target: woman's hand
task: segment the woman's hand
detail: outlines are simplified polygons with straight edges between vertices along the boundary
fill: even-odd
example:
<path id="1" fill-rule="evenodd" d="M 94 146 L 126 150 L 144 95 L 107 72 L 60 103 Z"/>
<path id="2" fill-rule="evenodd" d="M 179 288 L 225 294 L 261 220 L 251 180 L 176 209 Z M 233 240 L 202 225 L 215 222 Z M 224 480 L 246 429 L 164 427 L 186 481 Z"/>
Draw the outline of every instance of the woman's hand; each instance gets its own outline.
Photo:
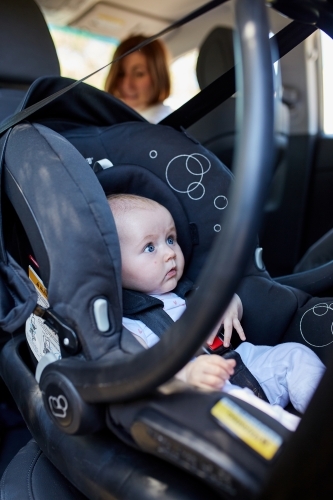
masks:
<path id="1" fill-rule="evenodd" d="M 212 344 L 222 324 L 224 325 L 224 346 L 229 348 L 233 327 L 237 331 L 241 340 L 246 340 L 244 332 L 240 322 L 243 312 L 243 308 L 241 300 L 237 294 L 234 295 L 227 309 L 223 315 L 220 321 L 218 326 L 210 336 L 207 341 L 208 345 Z"/>
<path id="2" fill-rule="evenodd" d="M 226 382 L 234 372 L 234 368 L 236 364 L 235 359 L 229 359 L 227 360 L 222 357 L 212 354 L 214 355 L 202 355 L 189 362 L 175 377 L 187 383 L 201 388 L 213 390 L 221 390 Z"/>

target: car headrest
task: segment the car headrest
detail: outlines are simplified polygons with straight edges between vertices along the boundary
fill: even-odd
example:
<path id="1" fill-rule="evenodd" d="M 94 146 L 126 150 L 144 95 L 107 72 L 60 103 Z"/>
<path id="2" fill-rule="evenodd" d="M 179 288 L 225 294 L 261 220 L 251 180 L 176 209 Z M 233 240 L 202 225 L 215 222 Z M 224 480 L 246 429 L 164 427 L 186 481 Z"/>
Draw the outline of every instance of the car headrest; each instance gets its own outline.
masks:
<path id="1" fill-rule="evenodd" d="M 198 82 L 201 89 L 205 88 L 216 79 L 234 66 L 233 32 L 232 28 L 218 26 L 211 31 L 202 44 L 199 51 L 196 70 Z"/>
<path id="2" fill-rule="evenodd" d="M 59 63 L 54 45 L 51 36 L 44 18 L 39 8 L 33 0 L 12 0 L 9 2 L 0 2 L 0 45 L 3 49 L 2 50 L 0 62 L 0 83 L 4 86 L 13 86 L 30 85 L 33 81 L 41 76 L 48 75 L 60 75 Z"/>

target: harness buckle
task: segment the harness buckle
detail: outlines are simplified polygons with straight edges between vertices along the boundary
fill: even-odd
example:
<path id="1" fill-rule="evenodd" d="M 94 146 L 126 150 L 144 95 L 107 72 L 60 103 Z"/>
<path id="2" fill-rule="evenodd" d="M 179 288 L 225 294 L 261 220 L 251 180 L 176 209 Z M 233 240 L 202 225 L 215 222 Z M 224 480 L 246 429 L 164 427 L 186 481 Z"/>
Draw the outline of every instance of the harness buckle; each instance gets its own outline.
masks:
<path id="1" fill-rule="evenodd" d="M 219 333 L 218 333 L 214 340 L 212 344 L 206 344 L 205 347 L 205 351 L 209 354 L 215 354 L 222 355 L 226 353 L 234 350 L 232 346 L 231 347 L 231 343 L 229 347 L 224 347 L 224 343 L 223 334 Z"/>

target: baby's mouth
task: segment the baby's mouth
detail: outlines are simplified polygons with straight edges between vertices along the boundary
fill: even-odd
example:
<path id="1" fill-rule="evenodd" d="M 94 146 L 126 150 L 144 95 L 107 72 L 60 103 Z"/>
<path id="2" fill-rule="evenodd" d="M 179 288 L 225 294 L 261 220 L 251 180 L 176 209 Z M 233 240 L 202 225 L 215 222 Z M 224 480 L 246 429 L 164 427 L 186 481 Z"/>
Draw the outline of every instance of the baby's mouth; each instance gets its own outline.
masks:
<path id="1" fill-rule="evenodd" d="M 177 273 L 177 269 L 178 268 L 174 267 L 166 274 L 166 278 L 170 278 L 174 277 Z"/>

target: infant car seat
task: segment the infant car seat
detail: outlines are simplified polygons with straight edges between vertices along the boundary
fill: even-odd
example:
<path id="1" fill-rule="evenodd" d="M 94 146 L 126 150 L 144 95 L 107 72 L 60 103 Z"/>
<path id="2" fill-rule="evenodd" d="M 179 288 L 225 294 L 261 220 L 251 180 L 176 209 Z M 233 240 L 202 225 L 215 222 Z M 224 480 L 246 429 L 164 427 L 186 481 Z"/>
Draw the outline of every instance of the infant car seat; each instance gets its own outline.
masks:
<path id="1" fill-rule="evenodd" d="M 168 189 L 175 218 L 184 233 L 184 250 L 189 259 L 187 274 L 195 280 L 214 237 L 221 230 L 219 213 L 233 214 L 229 195 L 230 173 L 214 156 L 190 138 L 171 129 L 150 125 L 115 99 L 83 85 L 73 90 L 70 98 L 48 106 L 33 116 L 34 122 L 20 124 L 2 138 L 2 158 L 6 198 L 3 203 L 13 219 L 5 227 L 5 245 L 1 245 L 2 274 L 4 296 L 13 302 L 2 305 L 1 325 L 15 335 L 0 354 L 1 374 L 10 388 L 34 436 L 44 453 L 71 482 L 91 498 L 130 497 L 127 490 L 123 496 L 119 485 L 132 468 L 122 469 L 121 459 L 113 463 L 107 452 L 113 443 L 106 440 L 105 423 L 116 434 L 129 444 L 158 455 L 203 478 L 225 497 L 255 496 L 287 447 L 290 433 L 276 422 L 252 407 L 220 393 L 205 394 L 172 381 L 164 384 L 193 354 L 217 319 L 232 294 L 236 279 L 242 276 L 252 246 L 257 223 L 250 221 L 235 226 L 241 240 L 247 235 L 244 256 L 240 251 L 241 244 L 235 245 L 229 268 L 216 265 L 222 246 L 216 246 L 210 260 L 216 267 L 202 277 L 213 276 L 207 294 L 215 299 L 220 291 L 217 276 L 227 283 L 227 293 L 213 306 L 203 292 L 193 299 L 184 315 L 158 345 L 133 357 L 135 346 L 121 325 L 120 255 L 115 227 L 102 188 L 89 164 L 107 157 L 109 167 L 101 177 L 113 175 L 111 190 L 119 177 L 118 189 L 136 189 L 138 174 L 144 181 L 142 189 L 161 200 Z M 25 342 L 19 334 L 18 324 L 33 311 L 43 316 L 47 324 L 58 336 L 62 359 L 57 360 L 48 353 L 41 357 L 37 367 L 38 387 Z M 256 97 L 264 100 L 257 121 L 264 133 L 253 147 L 256 165 L 268 165 L 271 152 L 272 130 L 264 110 L 272 111 L 271 92 L 258 86 Z M 50 309 L 36 308 L 36 292 L 22 270 L 28 262 L 37 264 L 40 275 L 39 288 L 46 286 Z M 64 86 L 66 81 L 43 78 L 32 87 L 27 103 L 37 100 L 53 86 Z M 252 445 L 221 417 L 221 412 L 240 422 Z M 258 212 L 264 196 L 248 182 L 248 193 L 253 190 Z M 143 498 L 152 498 L 156 491 L 156 476 L 153 476 L 153 491 L 146 487 L 142 494 Z M 236 240 L 221 232 L 226 237 L 221 250 L 231 253 L 230 244 Z M 189 482 L 183 497 L 200 498 Z M 255 32 L 263 41 L 268 33 L 255 17 L 258 28 Z M 250 52 L 255 68 L 264 71 L 257 56 Z M 200 179 L 188 181 L 180 171 L 185 158 L 185 174 Z M 303 432 L 292 437 L 302 436 L 314 415 L 304 419 Z M 200 306 L 211 314 L 193 318 Z M 252 15 L 264 20 L 262 9 L 252 9 Z M 185 354 L 179 346 L 180 337 L 190 348 Z M 231 263 L 237 256 L 239 264 L 230 277 Z M 163 486 L 158 491 L 160 498 L 167 498 L 169 493 Z M 263 59 L 269 55 L 262 42 Z M 244 171 L 245 181 L 253 175 Z M 327 412 L 323 412 L 322 421 L 326 423 Z M 17 246 L 17 236 L 25 242 Z M 245 217 L 252 215 L 249 205 Z M 243 1 L 238 15 L 242 18 Z"/>

